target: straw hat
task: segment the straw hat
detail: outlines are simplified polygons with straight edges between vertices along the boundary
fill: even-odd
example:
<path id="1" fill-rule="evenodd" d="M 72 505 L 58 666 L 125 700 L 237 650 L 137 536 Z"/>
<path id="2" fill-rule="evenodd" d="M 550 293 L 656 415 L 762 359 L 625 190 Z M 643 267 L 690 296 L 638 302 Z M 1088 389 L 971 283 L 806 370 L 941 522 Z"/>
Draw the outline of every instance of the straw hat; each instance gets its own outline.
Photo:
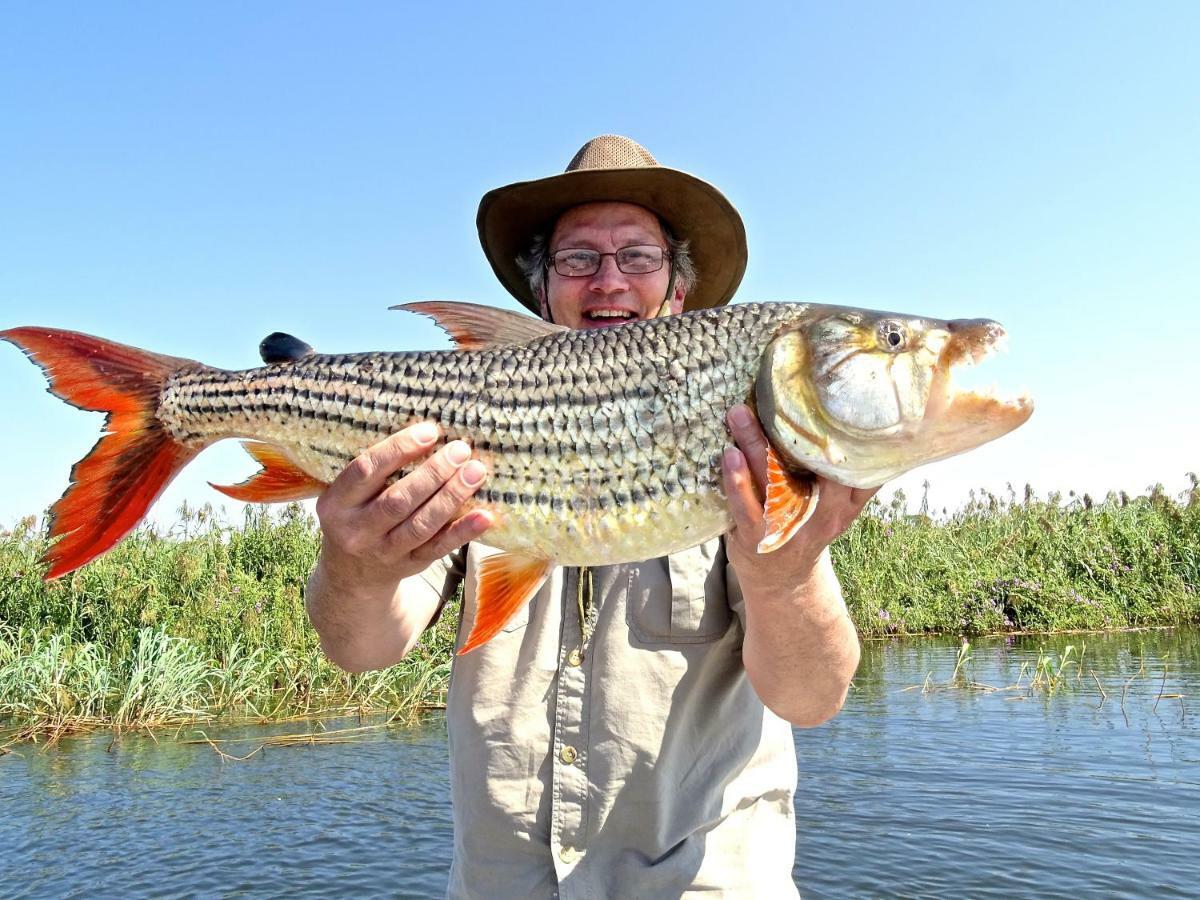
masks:
<path id="1" fill-rule="evenodd" d="M 698 272 L 698 284 L 685 297 L 685 310 L 722 306 L 730 300 L 742 278 L 747 262 L 746 235 L 741 217 L 729 201 L 714 186 L 685 172 L 661 166 L 648 151 L 629 138 L 607 134 L 586 142 L 561 174 L 531 181 L 519 182 L 492 190 L 482 197 L 477 216 L 477 227 L 485 255 L 503 286 L 526 307 L 538 313 L 539 305 L 515 258 L 528 252 L 535 235 L 546 232 L 566 209 L 586 202 L 621 201 L 640 205 L 657 214 L 669 225 L 675 237 L 689 241 L 690 254 Z"/>

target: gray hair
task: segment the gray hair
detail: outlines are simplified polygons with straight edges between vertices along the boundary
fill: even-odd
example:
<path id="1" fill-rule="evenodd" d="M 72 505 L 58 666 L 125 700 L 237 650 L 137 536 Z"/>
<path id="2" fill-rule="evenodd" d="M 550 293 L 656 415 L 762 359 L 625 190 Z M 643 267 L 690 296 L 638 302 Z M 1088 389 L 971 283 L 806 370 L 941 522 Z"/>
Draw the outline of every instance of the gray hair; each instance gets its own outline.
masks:
<path id="1" fill-rule="evenodd" d="M 539 233 L 532 240 L 528 252 L 517 257 L 516 261 L 529 283 L 532 293 L 536 299 L 544 296 L 546 274 L 550 265 L 549 250 L 549 233 Z M 690 254 L 689 240 L 675 238 L 670 228 L 660 218 L 660 223 L 669 248 L 671 262 L 675 270 L 676 286 L 682 287 L 687 293 L 698 283 L 699 276 Z"/>

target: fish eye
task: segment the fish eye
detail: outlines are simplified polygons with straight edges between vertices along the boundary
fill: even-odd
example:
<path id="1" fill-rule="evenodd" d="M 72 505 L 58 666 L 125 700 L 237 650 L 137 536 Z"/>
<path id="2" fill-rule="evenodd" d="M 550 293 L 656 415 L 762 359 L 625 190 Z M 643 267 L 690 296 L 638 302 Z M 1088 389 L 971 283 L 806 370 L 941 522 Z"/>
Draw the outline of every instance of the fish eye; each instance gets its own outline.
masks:
<path id="1" fill-rule="evenodd" d="M 886 320 L 879 325 L 879 340 L 882 348 L 890 352 L 898 352 L 904 349 L 908 339 L 907 331 L 901 323 L 893 320 Z"/>

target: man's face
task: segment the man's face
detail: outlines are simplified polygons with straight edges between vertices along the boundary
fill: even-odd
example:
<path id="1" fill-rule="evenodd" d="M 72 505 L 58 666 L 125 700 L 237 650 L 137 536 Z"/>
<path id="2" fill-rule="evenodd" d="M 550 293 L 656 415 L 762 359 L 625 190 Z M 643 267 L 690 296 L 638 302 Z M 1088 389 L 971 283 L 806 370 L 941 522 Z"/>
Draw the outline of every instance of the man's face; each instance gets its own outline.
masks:
<path id="1" fill-rule="evenodd" d="M 625 274 L 618 269 L 614 255 L 602 257 L 599 270 L 591 276 L 575 277 L 558 275 L 552 264 L 547 275 L 547 295 L 542 302 L 542 316 L 547 317 L 547 304 L 554 322 L 575 329 L 599 328 L 654 317 L 663 303 L 670 277 L 669 260 L 659 271 L 643 274 Z M 627 246 L 642 245 L 668 246 L 658 218 L 648 210 L 635 204 L 616 202 L 598 202 L 572 207 L 559 218 L 549 244 L 549 252 L 572 248 L 583 248 L 610 254 Z M 685 290 L 676 284 L 669 310 L 673 315 L 682 311 Z"/>

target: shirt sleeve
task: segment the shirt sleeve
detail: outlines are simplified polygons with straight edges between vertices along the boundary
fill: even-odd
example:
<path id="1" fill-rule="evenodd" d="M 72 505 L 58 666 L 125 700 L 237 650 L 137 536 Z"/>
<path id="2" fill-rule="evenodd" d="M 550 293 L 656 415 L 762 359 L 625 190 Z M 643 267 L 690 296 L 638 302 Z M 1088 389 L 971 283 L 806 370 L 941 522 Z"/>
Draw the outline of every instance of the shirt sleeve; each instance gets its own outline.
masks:
<path id="1" fill-rule="evenodd" d="M 726 597 L 729 607 L 739 620 L 743 633 L 746 627 L 744 599 L 736 572 L 732 564 L 728 560 L 725 547 L 725 536 L 719 537 L 720 545 L 720 551 L 716 563 L 724 566 Z"/>
<path id="2" fill-rule="evenodd" d="M 465 568 L 467 544 L 433 563 L 422 572 L 401 581 L 401 597 L 420 597 L 433 600 L 437 603 L 436 609 L 429 622 L 427 628 L 432 628 L 440 619 L 446 605 L 455 595 L 465 576 Z"/>

